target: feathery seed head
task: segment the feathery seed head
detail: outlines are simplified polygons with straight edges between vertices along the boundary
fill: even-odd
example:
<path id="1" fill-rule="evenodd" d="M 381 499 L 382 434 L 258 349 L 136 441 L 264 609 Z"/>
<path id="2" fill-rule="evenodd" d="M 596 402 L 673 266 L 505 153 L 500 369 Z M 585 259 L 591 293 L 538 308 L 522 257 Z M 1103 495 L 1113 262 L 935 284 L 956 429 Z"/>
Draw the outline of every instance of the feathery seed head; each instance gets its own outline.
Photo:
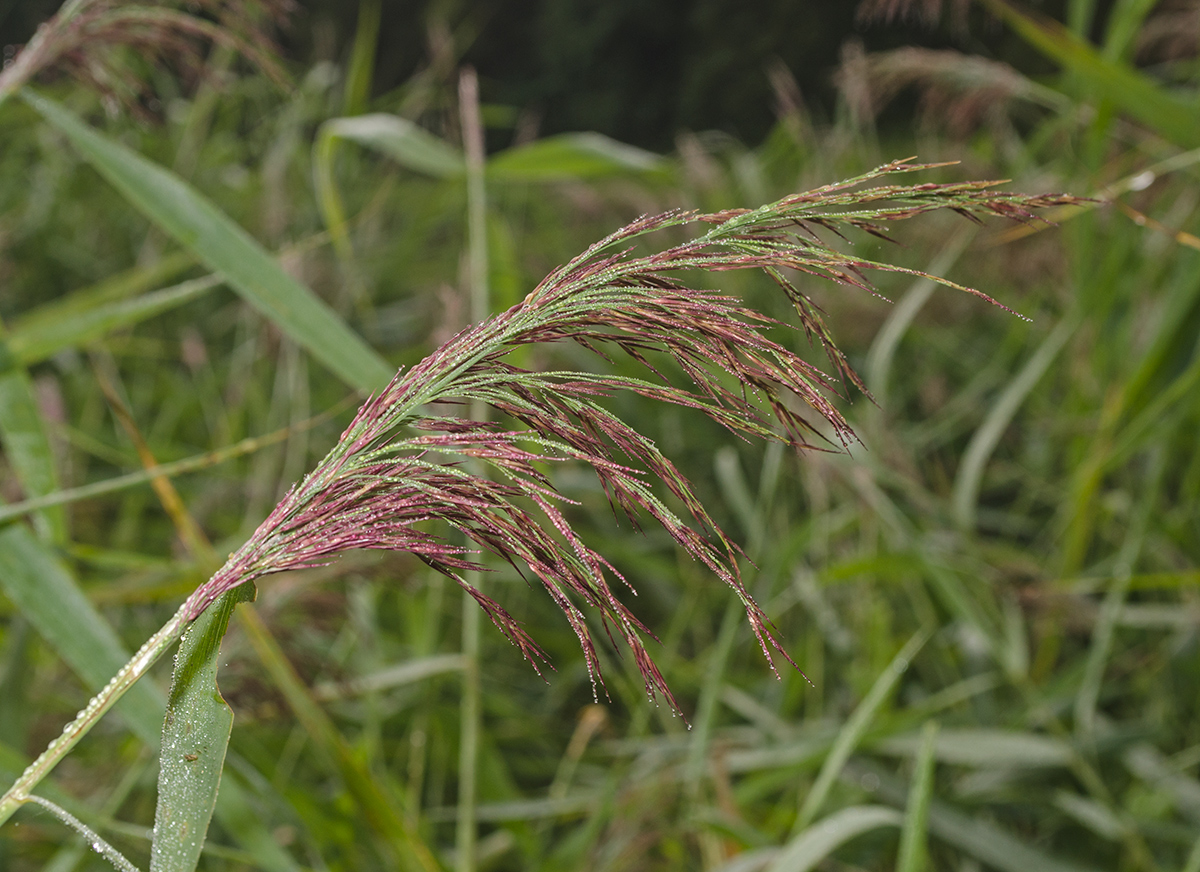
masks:
<path id="1" fill-rule="evenodd" d="M 683 475 L 648 437 L 601 405 L 605 397 L 622 390 L 703 413 L 737 435 L 808 448 L 815 428 L 797 409 L 805 405 L 826 421 L 842 447 L 855 436 L 830 398 L 842 379 L 862 388 L 811 300 L 788 278 L 788 269 L 871 291 L 866 271 L 918 272 L 843 254 L 822 242 L 816 231 L 854 229 L 883 236 L 882 221 L 897 221 L 937 209 L 951 209 L 972 218 L 994 214 L 1028 222 L 1036 209 L 1075 201 L 1064 195 L 1030 196 L 998 192 L 987 182 L 861 187 L 879 177 L 931 168 L 898 160 L 862 176 L 752 209 L 705 214 L 677 211 L 638 218 L 551 273 L 521 303 L 456 335 L 365 403 L 326 458 L 289 493 L 225 567 L 191 597 L 197 615 L 222 592 L 252 577 L 326 563 L 339 552 L 362 548 L 408 551 L 461 584 L 535 667 L 544 655 L 515 617 L 464 580 L 463 571 L 482 568 L 467 547 L 453 544 L 435 530 L 447 526 L 541 582 L 576 632 L 594 683 L 604 681 L 583 608 L 595 610 L 609 639 L 621 638 L 630 647 L 651 698 L 660 692 L 676 711 L 679 707 L 642 641 L 650 632 L 612 591 L 611 581 L 629 584 L 611 564 L 581 540 L 562 511 L 566 502 L 541 468 L 566 461 L 590 465 L 613 506 L 635 525 L 648 518 L 739 595 L 764 653 L 774 668 L 773 651 L 792 661 L 770 630 L 768 618 L 744 587 L 738 565 L 740 550 L 716 525 Z M 823 373 L 763 333 L 778 323 L 724 294 L 688 287 L 679 271 L 764 269 L 787 294 L 808 337 L 825 348 L 837 377 Z M 618 349 L 645 369 L 642 378 L 578 371 L 530 372 L 505 361 L 505 355 L 522 345 L 570 341 L 607 356 Z M 647 232 L 688 224 L 710 228 L 697 238 L 651 255 L 635 256 L 630 243 Z M 507 425 L 431 415 L 431 404 L 484 402 L 511 422 Z M 691 382 L 675 385 L 651 359 L 666 354 Z M 977 291 L 934 277 L 936 281 L 998 303 Z M 682 512 L 670 508 L 658 482 Z"/>

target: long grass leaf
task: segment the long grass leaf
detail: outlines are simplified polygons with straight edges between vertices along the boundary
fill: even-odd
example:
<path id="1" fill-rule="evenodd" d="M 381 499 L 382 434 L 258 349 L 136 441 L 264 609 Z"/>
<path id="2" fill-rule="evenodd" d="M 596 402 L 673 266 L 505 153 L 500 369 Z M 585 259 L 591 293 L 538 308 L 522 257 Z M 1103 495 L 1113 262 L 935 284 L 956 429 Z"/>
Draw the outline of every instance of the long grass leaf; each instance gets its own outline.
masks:
<path id="1" fill-rule="evenodd" d="M 931 630 L 923 629 L 912 636 L 885 668 L 839 732 L 815 782 L 807 793 L 801 806 L 793 832 L 799 832 L 808 827 L 822 807 L 834 783 L 875 716 L 881 708 L 913 658 L 920 650 L 931 635 Z"/>
<path id="2" fill-rule="evenodd" d="M 767 872 L 808 872 L 839 847 L 859 835 L 886 826 L 902 826 L 903 816 L 896 810 L 885 806 L 865 805 L 846 808 L 834 813 L 807 828 L 789 842 L 767 867 Z"/>
<path id="3" fill-rule="evenodd" d="M 385 387 L 394 371 L 317 296 L 286 273 L 275 260 L 249 234 L 178 176 L 97 132 L 60 105 L 27 90 L 23 98 L 50 124 L 63 133 L 89 162 L 134 205 L 162 229 L 174 237 L 278 327 L 350 385 L 366 393 Z"/>
<path id="4" fill-rule="evenodd" d="M 347 115 L 357 115 L 364 111 L 370 98 L 381 19 L 381 0 L 359 0 L 355 36 L 345 83 L 344 110 Z"/>
<path id="5" fill-rule="evenodd" d="M 434 872 L 440 868 L 429 848 L 411 828 L 388 791 L 355 755 L 340 734 L 333 722 L 315 701 L 262 620 L 252 608 L 246 607 L 237 611 L 240 625 L 246 632 L 253 648 L 299 722 L 327 763 L 343 780 L 347 789 L 357 802 L 368 825 L 398 851 L 406 867 Z"/>
<path id="6" fill-rule="evenodd" d="M 89 689 L 101 688 L 126 663 L 128 655 L 116 634 L 83 593 L 67 568 L 21 524 L 15 524 L 0 532 L 0 585 L 19 610 L 39 632 L 50 646 L 80 677 Z M 148 682 L 134 685 L 116 705 L 135 735 L 152 748 L 158 748 L 164 699 Z"/>
<path id="7" fill-rule="evenodd" d="M 216 681 L 220 645 L 234 607 L 240 602 L 251 601 L 256 593 L 252 582 L 231 590 L 195 621 L 180 641 L 164 724 L 160 770 L 150 868 L 152 872 L 192 872 L 198 862 L 216 802 L 234 715 L 220 694 Z"/>
<path id="8" fill-rule="evenodd" d="M 0 359 L 0 439 L 6 459 L 27 497 L 37 499 L 58 490 L 58 478 L 53 453 L 28 373 L 16 362 L 9 358 L 7 369 Z M 42 538 L 55 543 L 64 543 L 68 537 L 66 515 L 62 507 L 47 507 L 34 516 L 35 526 Z M 5 355 L 3 330 L 0 330 L 0 356 Z"/>
<path id="9" fill-rule="evenodd" d="M 984 768 L 1028 768 L 1061 767 L 1069 765 L 1074 755 L 1072 747 L 1062 740 L 1036 734 L 990 729 L 944 729 L 938 733 L 934 746 L 936 760 L 956 765 Z M 924 743 L 922 734 L 887 738 L 874 747 L 879 752 L 906 756 L 918 754 Z"/>
<path id="10" fill-rule="evenodd" d="M 136 866 L 93 830 L 72 814 L 56 804 L 39 796 L 31 796 L 29 801 L 34 803 L 45 809 L 84 838 L 95 852 L 105 858 L 120 872 L 139 872 Z"/>
<path id="11" fill-rule="evenodd" d="M 1125 65 L 1106 58 L 1089 43 L 1053 20 L 1022 11 L 1006 0 L 981 0 L 985 6 L 1008 24 L 1033 47 L 1075 75 L 1075 81 L 1090 90 L 1095 97 L 1110 101 L 1129 115 L 1182 148 L 1189 149 L 1200 145 L 1200 110 L 1194 97 L 1191 101 L 1180 99 L 1160 84 Z"/>
<path id="12" fill-rule="evenodd" d="M 879 330 L 868 351 L 864 371 L 866 382 L 880 406 L 886 409 L 887 382 L 895 352 L 903 335 L 936 289 L 936 282 L 929 278 L 918 278 L 898 301 Z M 942 275 L 949 271 L 959 259 L 975 234 L 975 229 L 971 227 L 961 231 L 949 241 L 943 250 L 931 264 L 927 271 L 933 275 Z"/>
<path id="13" fill-rule="evenodd" d="M 928 721 L 922 731 L 921 741 L 914 767 L 914 771 L 902 828 L 896 868 L 896 872 L 922 872 L 927 866 L 927 837 L 929 808 L 933 790 L 935 763 L 935 742 L 938 731 L 937 721 Z"/>
<path id="14" fill-rule="evenodd" d="M 956 522 L 965 531 L 975 527 L 976 506 L 986 465 L 1006 429 L 1025 400 L 1078 327 L 1082 319 L 1079 315 L 1067 315 L 1048 335 L 1025 365 L 1002 392 L 969 442 L 954 482 L 953 499 L 953 511 Z"/>
<path id="15" fill-rule="evenodd" d="M 9 338 L 9 346 L 14 357 L 22 364 L 29 365 L 42 361 L 67 348 L 79 348 L 102 338 L 115 330 L 135 325 L 198 298 L 209 290 L 223 284 L 220 278 L 210 276 L 192 280 L 126 300 L 102 303 L 91 308 L 75 307 L 66 312 L 54 311 L 52 317 L 42 317 L 14 328 Z"/>
<path id="16" fill-rule="evenodd" d="M 487 173 L 490 180 L 509 182 L 548 182 L 575 179 L 589 179 L 618 174 L 661 172 L 666 164 L 658 155 L 593 132 L 563 134 L 546 138 L 501 152 L 488 160 Z"/>
<path id="17" fill-rule="evenodd" d="M 16 315 L 9 324 L 11 333 L 21 333 L 27 330 L 38 329 L 109 304 L 115 303 L 148 293 L 179 276 L 195 264 L 195 258 L 185 251 L 178 251 L 161 258 L 148 266 L 135 266 L 112 275 L 102 281 L 75 290 Z"/>
<path id="18" fill-rule="evenodd" d="M 461 150 L 412 122 L 398 116 L 382 113 L 374 113 L 355 117 L 337 118 L 324 122 L 318 136 L 318 143 L 340 140 L 350 141 L 389 157 L 408 170 L 434 178 L 445 179 L 463 177 L 466 171 L 465 158 Z"/>
<path id="19" fill-rule="evenodd" d="M 929 811 L 929 830 L 933 836 L 1000 872 L 1089 872 L 1093 867 L 1078 864 L 1064 860 L 1047 853 L 987 820 L 964 813 L 948 803 L 931 797 Z M 907 791 L 899 780 L 879 767 L 856 761 L 846 775 L 858 781 L 868 773 L 878 785 L 877 792 L 886 802 L 901 806 L 907 799 Z"/>
<path id="20" fill-rule="evenodd" d="M 313 175 L 319 209 L 336 251 L 343 262 L 348 264 L 353 262 L 346 209 L 336 181 L 335 166 L 339 143 L 343 141 L 353 142 L 389 157 L 407 169 L 419 174 L 441 179 L 458 178 L 465 174 L 465 158 L 460 150 L 410 121 L 398 116 L 382 113 L 330 119 L 321 125 L 313 148 Z"/>

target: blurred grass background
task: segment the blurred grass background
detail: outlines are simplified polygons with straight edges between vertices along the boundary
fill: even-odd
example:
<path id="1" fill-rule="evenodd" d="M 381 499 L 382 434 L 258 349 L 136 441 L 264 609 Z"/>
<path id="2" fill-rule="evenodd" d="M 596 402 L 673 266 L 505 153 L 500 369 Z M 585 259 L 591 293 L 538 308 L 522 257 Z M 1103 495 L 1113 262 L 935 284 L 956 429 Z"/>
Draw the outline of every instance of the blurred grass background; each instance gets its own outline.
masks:
<path id="1" fill-rule="evenodd" d="M 638 586 L 637 612 L 662 640 L 657 659 L 693 727 L 645 702 L 631 664 L 605 649 L 610 699 L 595 704 L 574 636 L 548 599 L 500 568 L 485 583 L 550 653 L 557 671 L 544 683 L 489 626 L 465 659 L 460 594 L 413 559 L 370 554 L 264 582 L 252 615 L 232 623 L 219 681 L 237 716 L 225 775 L 247 812 L 217 817 L 201 869 L 388 869 L 387 835 L 362 808 L 366 778 L 451 869 L 779 869 L 1200 870 L 1200 53 L 1197 3 L 1075 0 L 1038 9 L 990 0 L 936 19 L 856 19 L 851 5 L 772 3 L 731 12 L 722 4 L 415 4 L 301 5 L 279 35 L 294 84 L 282 89 L 227 50 L 212 49 L 204 69 L 177 76 L 124 61 L 153 86 L 131 106 L 51 75 L 42 87 L 101 132 L 189 180 L 333 308 L 391 365 L 411 365 L 466 323 L 467 188 L 449 166 L 460 146 L 457 81 L 464 62 L 478 66 L 489 153 L 487 240 L 493 309 L 514 304 L 551 268 L 642 211 L 751 206 L 904 156 L 961 161 L 936 180 L 996 177 L 1023 191 L 1064 190 L 1114 201 L 1054 216 L 1057 228 L 980 227 L 939 216 L 898 229 L 903 248 L 856 237 L 854 250 L 979 287 L 1033 319 L 1027 323 L 969 297 L 884 275 L 878 299 L 832 286 L 810 288 L 875 397 L 844 404 L 862 444 L 796 458 L 739 442 L 706 420 L 623 396 L 613 401 L 695 481 L 714 516 L 756 559 L 752 588 L 807 676 L 770 674 L 727 590 L 680 557 L 666 537 L 617 526 L 594 480 L 565 471 L 556 478 L 587 538 Z M 90 495 L 5 521 L 0 636 L 0 770 L 10 779 L 91 694 L 85 630 L 47 628 L 68 600 L 51 584 L 76 585 L 132 651 L 331 445 L 355 405 L 351 389 L 137 212 L 25 103 L 0 107 L 1 496 L 6 503 L 92 486 Z M 53 777 L 60 800 L 140 863 L 147 855 L 157 761 L 130 713 L 103 723 Z M 52 818 L 27 814 L 0 833 L 0 869 L 106 868 Z M 171 480 L 182 502 L 169 511 L 146 481 L 104 484 L 143 469 L 147 459 L 196 462 Z M 55 5 L 11 3 L 0 8 L 5 43 L 23 41 Z M 479 671 L 475 762 L 462 771 L 463 677 Z M 775 287 L 728 273 L 719 284 L 785 319 Z M 20 563 L 15 531 L 30 523 L 48 564 Z M 454 853 L 470 817 L 478 817 L 477 857 Z M 563 131 L 594 131 L 607 137 L 552 139 Z"/>

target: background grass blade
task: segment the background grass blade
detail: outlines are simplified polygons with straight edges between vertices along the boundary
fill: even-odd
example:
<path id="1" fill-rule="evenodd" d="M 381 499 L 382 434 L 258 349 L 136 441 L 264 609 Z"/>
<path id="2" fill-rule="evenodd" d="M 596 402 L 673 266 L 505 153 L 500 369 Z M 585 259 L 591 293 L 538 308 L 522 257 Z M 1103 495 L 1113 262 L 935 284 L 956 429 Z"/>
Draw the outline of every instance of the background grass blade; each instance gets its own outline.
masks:
<path id="1" fill-rule="evenodd" d="M 396 854 L 402 868 L 436 872 L 440 867 L 430 850 L 410 827 L 388 791 L 354 754 L 331 720 L 316 702 L 279 647 L 278 643 L 255 611 L 248 607 L 238 611 L 240 625 L 246 632 L 255 651 L 301 725 L 328 765 L 340 776 L 371 828 Z"/>
<path id="2" fill-rule="evenodd" d="M 912 659 L 920 650 L 931 635 L 931 631 L 925 628 L 911 637 L 878 677 L 869 691 L 840 730 L 812 786 L 806 794 L 792 832 L 798 832 L 808 827 L 822 807 L 842 769 L 874 718 L 908 667 Z"/>
<path id="3" fill-rule="evenodd" d="M 1194 95 L 1192 100 L 1181 99 L 1155 81 L 1123 64 L 1107 58 L 1089 43 L 1056 22 L 1020 10 L 1007 0 L 982 0 L 984 5 L 1012 27 L 1029 44 L 1073 74 L 1073 81 L 1086 88 L 1092 97 L 1110 101 L 1123 111 L 1182 148 L 1189 149 L 1200 145 L 1200 116 Z"/>
<path id="4" fill-rule="evenodd" d="M 546 182 L 573 179 L 590 179 L 617 174 L 662 172 L 666 163 L 657 155 L 596 133 L 568 133 L 546 138 L 501 152 L 488 160 L 487 173 L 490 180 L 508 182 Z"/>
<path id="5" fill-rule="evenodd" d="M 83 156 L 139 210 L 188 249 L 283 331 L 350 385 L 365 393 L 380 390 L 391 378 L 395 370 L 381 358 L 322 301 L 288 274 L 252 237 L 182 179 L 122 145 L 94 131 L 66 109 L 41 96 L 25 90 L 24 99 L 47 121 L 66 135 Z"/>
<path id="6" fill-rule="evenodd" d="M 0 326 L 0 440 L 6 457 L 27 498 L 36 499 L 58 490 L 58 478 L 51 446 L 34 395 L 33 386 L 25 369 L 10 356 L 6 360 L 2 359 L 11 353 L 5 348 L 5 333 Z M 66 514 L 62 507 L 47 507 L 33 516 L 35 525 L 42 539 L 56 543 L 66 542 L 68 535 Z"/>
<path id="7" fill-rule="evenodd" d="M 433 178 L 444 179 L 459 178 L 465 175 L 466 169 L 465 159 L 461 150 L 412 122 L 398 116 L 382 113 L 374 113 L 360 116 L 332 119 L 324 123 L 318 136 L 318 148 L 324 148 L 335 140 L 350 141 L 389 157 L 408 170 Z"/>
<path id="8" fill-rule="evenodd" d="M 943 729 L 938 732 L 934 741 L 934 752 L 936 760 L 949 764 L 982 768 L 998 768 L 1019 767 L 1023 768 L 1064 767 L 1069 765 L 1074 754 L 1070 745 L 1062 740 L 1027 732 L 969 729 Z M 885 739 L 876 746 L 877 751 L 888 754 L 918 755 L 924 746 L 925 738 L 923 734 L 898 736 Z"/>
<path id="9" fill-rule="evenodd" d="M 234 715 L 220 694 L 216 681 L 220 647 L 232 612 L 237 603 L 252 601 L 256 591 L 251 581 L 227 593 L 195 621 L 180 641 L 164 723 L 158 794 L 150 868 L 152 872 L 192 872 L 199 859 L 216 802 Z"/>
<path id="10" fill-rule="evenodd" d="M 78 348 L 101 339 L 115 330 L 132 326 L 171 310 L 195 299 L 224 282 L 216 277 L 203 277 L 129 299 L 115 302 L 105 302 L 90 308 L 75 306 L 64 312 L 58 306 L 49 314 L 23 324 L 13 330 L 9 339 L 11 354 L 22 364 L 29 365 L 42 361 L 67 348 Z"/>
<path id="11" fill-rule="evenodd" d="M 767 872 L 808 872 L 839 847 L 855 837 L 869 831 L 887 826 L 901 826 L 904 817 L 896 810 L 885 806 L 867 805 L 844 808 L 817 822 L 792 839 L 767 868 Z"/>
<path id="12" fill-rule="evenodd" d="M 51 553 L 22 525 L 14 524 L 0 532 L 0 584 L 6 594 L 52 648 L 80 677 L 89 689 L 102 688 L 129 658 L 116 634 L 82 592 L 66 566 Z M 164 699 L 147 682 L 134 685 L 116 705 L 131 730 L 149 747 L 158 748 Z"/>
<path id="13" fill-rule="evenodd" d="M 344 110 L 347 115 L 357 115 L 365 111 L 371 95 L 371 88 L 379 36 L 381 13 L 381 0 L 359 0 L 354 42 L 345 83 L 344 98 Z"/>
<path id="14" fill-rule="evenodd" d="M 928 721 L 921 732 L 921 743 L 915 762 L 901 834 L 896 867 L 896 872 L 921 872 L 927 867 L 928 859 L 927 839 L 929 807 L 933 792 L 935 765 L 935 741 L 938 731 L 937 721 Z"/>
<path id="15" fill-rule="evenodd" d="M 79 588 L 68 569 L 23 526 L 15 523 L 0 532 L 0 587 L 44 638 L 49 646 L 67 662 L 90 690 L 99 690 L 130 657 L 112 629 Z M 293 872 L 298 867 L 270 836 L 259 815 L 246 804 L 237 785 L 227 780 L 217 801 L 217 817 L 253 855 L 260 866 L 273 872 Z M 151 748 L 159 747 L 163 713 L 167 701 L 152 683 L 142 682 L 133 685 L 115 706 L 134 734 Z"/>
<path id="16" fill-rule="evenodd" d="M 931 797 L 929 807 L 929 831 L 937 839 L 1002 872 L 1090 872 L 1094 867 L 1061 859 L 1027 843 L 1022 837 L 1007 831 L 993 822 L 969 814 L 942 800 Z M 877 786 L 877 792 L 885 801 L 899 806 L 906 803 L 908 793 L 900 780 L 877 766 L 855 762 L 846 775 L 857 783 L 868 773 Z"/>
<path id="17" fill-rule="evenodd" d="M 1002 436 L 1021 404 L 1036 385 L 1074 333 L 1082 319 L 1076 315 L 1068 315 L 1062 319 L 1000 395 L 968 445 L 955 478 L 953 496 L 953 509 L 956 522 L 964 531 L 975 527 L 976 507 L 986 465 Z"/>

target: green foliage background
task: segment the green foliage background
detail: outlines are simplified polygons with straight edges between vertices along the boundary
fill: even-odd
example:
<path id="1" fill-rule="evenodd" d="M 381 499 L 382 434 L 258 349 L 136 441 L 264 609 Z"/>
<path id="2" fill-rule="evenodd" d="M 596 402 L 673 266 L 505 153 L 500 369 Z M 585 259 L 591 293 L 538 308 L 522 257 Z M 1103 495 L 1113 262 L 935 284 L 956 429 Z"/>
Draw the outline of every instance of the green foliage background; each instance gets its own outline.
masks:
<path id="1" fill-rule="evenodd" d="M 767 4 L 761 30 L 715 18 L 716 3 L 658 8 L 635 29 L 624 6 L 548 5 L 505 17 L 504 7 L 428 5 L 403 39 L 391 37 L 399 12 L 384 7 L 375 63 L 338 32 L 323 35 L 316 5 L 283 35 L 295 86 L 284 89 L 220 50 L 189 76 L 150 72 L 143 117 L 64 78 L 46 77 L 44 89 L 103 134 L 183 176 L 270 251 L 394 367 L 414 363 L 465 322 L 466 193 L 461 181 L 417 164 L 410 140 L 389 152 L 348 135 L 320 152 L 322 124 L 366 110 L 400 116 L 458 147 L 457 71 L 464 58 L 479 64 L 492 154 L 546 133 L 592 127 L 662 154 L 569 148 L 488 180 L 488 248 L 493 307 L 514 304 L 551 268 L 636 214 L 677 206 L 710 210 L 753 205 L 906 155 L 963 161 L 937 178 L 1004 177 L 1015 190 L 1061 190 L 1113 199 L 1025 235 L 939 218 L 897 229 L 903 248 L 856 237 L 854 250 L 979 287 L 1032 318 L 1028 324 L 970 298 L 885 276 L 878 299 L 832 286 L 812 289 L 875 398 L 843 404 L 862 441 L 847 452 L 784 456 L 739 442 L 709 422 L 622 396 L 613 401 L 694 480 L 714 515 L 755 557 L 753 589 L 808 677 L 768 672 L 726 591 L 658 535 L 617 526 L 595 482 L 567 470 L 556 479 L 587 538 L 638 586 L 637 612 L 660 636 L 659 662 L 695 728 L 645 702 L 631 664 L 605 649 L 610 699 L 595 704 L 575 639 L 550 601 L 505 569 L 485 581 L 549 652 L 558 671 L 544 684 L 488 626 L 481 631 L 477 868 L 504 869 L 1086 869 L 1200 869 L 1200 173 L 1200 74 L 1195 43 L 1154 41 L 1165 14 L 1200 15 L 1194 4 L 1069 2 L 1057 26 L 996 0 L 924 40 L 962 48 L 962 55 L 849 59 L 841 90 L 824 94 L 846 29 L 821 31 L 824 54 L 811 59 L 800 4 Z M 172 479 L 185 511 L 171 513 L 143 482 L 3 523 L 0 649 L 0 771 L 8 783 L 108 675 L 88 651 L 136 649 L 332 443 L 349 417 L 348 388 L 242 297 L 205 278 L 208 271 L 133 208 L 24 102 L 0 106 L 0 348 L 4 502 L 110 481 L 145 465 L 112 408 L 124 405 L 150 454 L 164 464 L 237 447 L 233 457 Z M 405 556 L 353 555 L 328 568 L 272 579 L 230 625 L 218 678 L 235 717 L 219 810 L 200 869 L 391 869 L 398 833 L 414 832 L 447 868 L 458 866 L 463 610 L 447 583 Z M 158 767 L 142 708 L 158 705 L 149 689 L 85 740 L 45 792 L 145 866 Z M 107 868 L 53 818 L 27 810 L 0 832 L 0 868 Z M 64 592 L 77 582 L 104 627 L 53 636 L 46 618 L 87 612 Z M 784 319 L 785 309 L 766 282 L 727 273 L 718 284 Z M 793 73 L 810 108 L 773 95 L 764 67 L 773 51 Z M 519 61 L 508 82 L 488 67 L 516 29 Z M 17 434 L 42 428 L 50 453 L 30 459 Z M 652 79 L 623 61 L 625 50 L 670 68 Z M 889 83 L 916 80 L 878 125 Z M 338 230 L 320 174 L 333 181 L 347 224 Z M 877 24 L 867 49 L 906 41 Z M 35 535 L 53 563 L 21 558 Z M 727 54 L 750 76 L 715 74 Z"/>

